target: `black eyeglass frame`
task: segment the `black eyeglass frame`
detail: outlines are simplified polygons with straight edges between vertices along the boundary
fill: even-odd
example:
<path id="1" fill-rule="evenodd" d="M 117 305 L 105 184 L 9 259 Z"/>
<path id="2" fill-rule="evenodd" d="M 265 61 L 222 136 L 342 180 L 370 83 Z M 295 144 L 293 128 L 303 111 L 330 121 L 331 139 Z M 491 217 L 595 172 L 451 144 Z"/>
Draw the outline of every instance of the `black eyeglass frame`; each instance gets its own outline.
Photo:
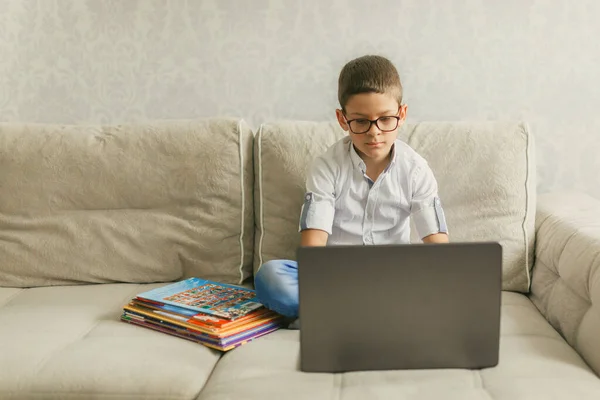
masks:
<path id="1" fill-rule="evenodd" d="M 382 116 L 374 120 L 370 120 L 365 118 L 356 118 L 349 121 L 344 111 L 343 114 L 350 131 L 355 134 L 364 134 L 370 131 L 370 129 L 374 123 L 381 132 L 391 132 L 398 128 L 399 122 L 401 118 L 399 115 L 393 116 Z M 363 132 L 355 132 L 351 127 L 351 122 L 358 120 L 369 121 L 369 125 L 367 129 Z M 396 126 L 392 129 L 383 129 L 379 126 L 378 121 L 383 118 L 392 118 L 396 119 Z M 401 107 L 399 107 L 398 112 L 399 112 Z"/>

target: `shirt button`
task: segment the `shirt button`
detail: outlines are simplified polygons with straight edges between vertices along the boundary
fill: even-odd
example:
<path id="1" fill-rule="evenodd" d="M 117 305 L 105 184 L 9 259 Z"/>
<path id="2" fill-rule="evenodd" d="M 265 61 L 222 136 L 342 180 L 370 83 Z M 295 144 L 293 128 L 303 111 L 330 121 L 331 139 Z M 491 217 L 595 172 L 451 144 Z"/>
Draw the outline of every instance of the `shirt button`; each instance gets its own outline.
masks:
<path id="1" fill-rule="evenodd" d="M 363 235 L 363 242 L 367 244 L 372 244 L 372 233 L 369 231 L 365 231 Z"/>

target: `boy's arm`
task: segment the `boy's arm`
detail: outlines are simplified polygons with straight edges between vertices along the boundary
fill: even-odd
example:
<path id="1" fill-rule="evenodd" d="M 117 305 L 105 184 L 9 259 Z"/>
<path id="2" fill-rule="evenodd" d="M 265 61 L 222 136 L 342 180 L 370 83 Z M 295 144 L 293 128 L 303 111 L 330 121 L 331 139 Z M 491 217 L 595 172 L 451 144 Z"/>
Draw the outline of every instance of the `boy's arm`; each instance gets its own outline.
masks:
<path id="1" fill-rule="evenodd" d="M 326 246 L 328 238 L 328 233 L 324 231 L 316 229 L 306 229 L 301 232 L 301 246 L 305 247 L 320 246 Z"/>
<path id="2" fill-rule="evenodd" d="M 424 243 L 449 243 L 448 232 L 445 217 L 438 194 L 438 185 L 433 173 L 425 160 L 422 160 L 422 164 L 418 168 L 413 179 L 413 185 L 411 205 L 411 216 L 420 237 Z"/>
<path id="3" fill-rule="evenodd" d="M 421 240 L 425 243 L 449 243 L 449 238 L 447 234 L 445 233 L 436 233 L 438 234 L 433 234 L 425 237 Z"/>
<path id="4" fill-rule="evenodd" d="M 301 234 L 301 246 L 325 246 L 332 229 L 335 210 L 335 165 L 323 157 L 318 157 L 313 163 L 307 174 L 306 185 L 306 192 L 304 196 L 304 202 L 302 206 L 299 227 Z"/>

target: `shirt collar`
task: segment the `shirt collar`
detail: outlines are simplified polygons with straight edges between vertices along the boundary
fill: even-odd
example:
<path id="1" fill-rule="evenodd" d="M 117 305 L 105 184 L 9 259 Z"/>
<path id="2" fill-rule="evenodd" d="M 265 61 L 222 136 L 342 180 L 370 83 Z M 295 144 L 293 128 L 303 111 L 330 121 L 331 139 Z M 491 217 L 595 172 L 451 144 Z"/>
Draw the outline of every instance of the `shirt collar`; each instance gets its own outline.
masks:
<path id="1" fill-rule="evenodd" d="M 389 164 L 384 171 L 385 172 L 387 172 L 396 162 L 396 154 L 397 154 L 396 150 L 397 144 L 397 139 L 392 146 L 391 151 L 390 163 Z"/>
<path id="2" fill-rule="evenodd" d="M 360 157 L 357 152 L 351 140 L 350 143 L 350 156 L 353 164 L 355 168 L 359 168 L 363 174 L 366 173 L 366 166 L 364 162 Z"/>

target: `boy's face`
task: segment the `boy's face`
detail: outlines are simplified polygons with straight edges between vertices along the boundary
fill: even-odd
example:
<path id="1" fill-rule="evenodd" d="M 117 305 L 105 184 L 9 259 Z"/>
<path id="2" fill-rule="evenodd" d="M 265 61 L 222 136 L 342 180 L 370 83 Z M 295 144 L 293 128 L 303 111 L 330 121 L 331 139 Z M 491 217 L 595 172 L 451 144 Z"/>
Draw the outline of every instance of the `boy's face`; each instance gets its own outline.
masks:
<path id="1" fill-rule="evenodd" d="M 352 141 L 360 156 L 366 162 L 370 161 L 378 163 L 386 160 L 397 137 L 399 129 L 406 119 L 407 105 L 399 106 L 398 102 L 394 97 L 384 93 L 360 93 L 350 97 L 345 107 L 346 111 L 336 110 L 337 119 L 343 130 L 348 131 Z M 377 124 L 369 122 L 377 119 Z"/>

